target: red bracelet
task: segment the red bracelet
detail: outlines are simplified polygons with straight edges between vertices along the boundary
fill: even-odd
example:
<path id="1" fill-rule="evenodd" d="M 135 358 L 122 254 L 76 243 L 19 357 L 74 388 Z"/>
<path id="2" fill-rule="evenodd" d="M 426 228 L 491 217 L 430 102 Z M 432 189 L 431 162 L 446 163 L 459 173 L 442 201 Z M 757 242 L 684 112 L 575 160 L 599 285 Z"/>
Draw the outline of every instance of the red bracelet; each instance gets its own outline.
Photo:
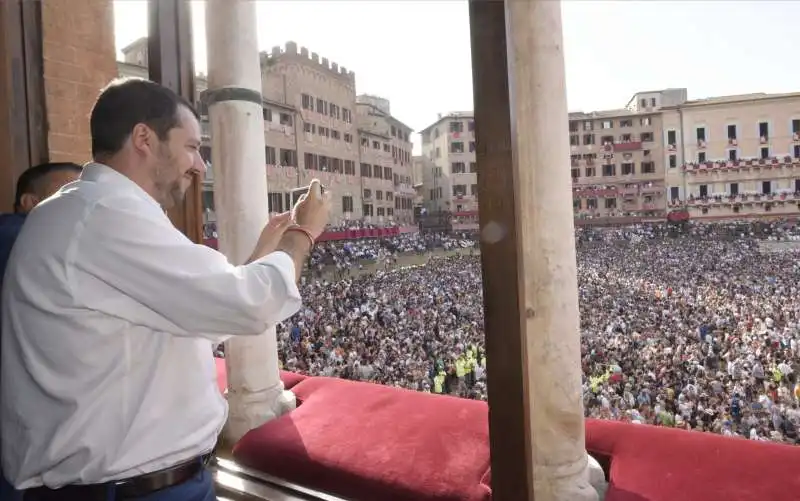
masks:
<path id="1" fill-rule="evenodd" d="M 303 234 L 308 238 L 311 248 L 313 248 L 315 244 L 315 240 L 311 232 L 306 229 L 298 225 L 294 225 L 289 227 L 286 231 L 294 231 L 299 232 Z"/>

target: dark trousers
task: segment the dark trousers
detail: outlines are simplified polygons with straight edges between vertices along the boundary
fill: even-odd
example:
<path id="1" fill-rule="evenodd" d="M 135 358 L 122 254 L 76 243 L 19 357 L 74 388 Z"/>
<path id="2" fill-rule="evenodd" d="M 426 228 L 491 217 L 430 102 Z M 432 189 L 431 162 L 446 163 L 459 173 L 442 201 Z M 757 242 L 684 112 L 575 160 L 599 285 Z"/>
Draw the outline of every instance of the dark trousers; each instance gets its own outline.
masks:
<path id="1" fill-rule="evenodd" d="M 213 477 L 204 467 L 199 473 L 189 480 L 183 483 L 158 491 L 146 496 L 128 500 L 130 501 L 216 501 Z M 53 497 L 57 491 L 52 491 L 48 494 L 41 495 L 37 492 L 27 493 L 15 490 L 4 477 L 0 477 L 0 501 L 55 501 L 61 498 Z M 113 484 L 109 484 L 106 501 L 119 501 L 115 494 Z M 64 501 L 80 501 L 78 500 L 70 500 L 64 499 Z"/>

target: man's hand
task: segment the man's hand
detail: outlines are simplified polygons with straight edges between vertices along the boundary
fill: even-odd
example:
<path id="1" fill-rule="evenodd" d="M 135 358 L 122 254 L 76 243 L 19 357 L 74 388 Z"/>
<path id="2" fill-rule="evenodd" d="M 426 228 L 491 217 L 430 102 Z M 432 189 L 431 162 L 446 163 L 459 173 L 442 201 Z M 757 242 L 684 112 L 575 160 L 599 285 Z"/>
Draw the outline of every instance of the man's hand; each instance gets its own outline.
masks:
<path id="1" fill-rule="evenodd" d="M 310 233 L 314 239 L 318 238 L 324 231 L 330 216 L 332 195 L 330 191 L 322 192 L 322 185 L 318 179 L 313 179 L 310 185 L 309 192 L 301 197 L 294 207 L 292 212 L 296 223 Z"/>
<path id="2" fill-rule="evenodd" d="M 252 255 L 248 262 L 253 261 L 274 252 L 277 248 L 284 234 L 292 223 L 291 212 L 287 211 L 270 218 L 268 222 L 263 229 Z"/>

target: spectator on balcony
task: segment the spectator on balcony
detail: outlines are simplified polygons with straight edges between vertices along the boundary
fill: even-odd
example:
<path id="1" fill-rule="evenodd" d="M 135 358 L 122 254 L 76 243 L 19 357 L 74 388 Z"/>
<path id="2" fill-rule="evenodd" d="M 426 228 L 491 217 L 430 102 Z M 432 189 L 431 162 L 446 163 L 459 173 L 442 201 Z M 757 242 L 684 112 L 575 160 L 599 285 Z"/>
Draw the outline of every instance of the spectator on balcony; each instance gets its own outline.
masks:
<path id="1" fill-rule="evenodd" d="M 54 162 L 37 165 L 26 170 L 17 181 L 13 213 L 0 215 L 0 288 L 1 286 L 5 270 L 13 245 L 17 238 L 27 215 L 35 206 L 58 191 L 63 186 L 77 179 L 82 169 L 79 165 L 68 162 Z"/>
<path id="2" fill-rule="evenodd" d="M 113 82 L 98 96 L 90 118 L 94 162 L 85 166 L 79 180 L 31 213 L 16 243 L 3 286 L 3 350 L 0 356 L 0 405 L 3 472 L 16 488 L 25 491 L 25 500 L 147 499 L 151 501 L 215 501 L 213 482 L 205 467 L 226 417 L 226 402 L 219 396 L 211 345 L 231 335 L 256 335 L 296 312 L 302 303 L 295 283 L 313 244 L 328 222 L 331 195 L 321 195 L 319 181 L 312 182 L 312 192 L 293 208 L 298 226 L 291 226 L 289 213 L 272 219 L 262 233 L 247 264 L 236 267 L 214 250 L 192 243 L 173 226 L 164 210 L 182 202 L 185 191 L 205 167 L 200 156 L 201 133 L 197 114 L 191 105 L 163 86 L 144 80 L 130 79 Z"/>

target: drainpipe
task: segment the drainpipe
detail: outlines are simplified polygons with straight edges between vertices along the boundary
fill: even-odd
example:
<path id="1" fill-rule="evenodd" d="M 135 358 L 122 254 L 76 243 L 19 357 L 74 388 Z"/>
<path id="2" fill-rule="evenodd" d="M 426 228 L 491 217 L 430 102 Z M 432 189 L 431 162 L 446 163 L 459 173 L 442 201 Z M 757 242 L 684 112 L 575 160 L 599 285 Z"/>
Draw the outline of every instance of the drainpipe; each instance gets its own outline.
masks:
<path id="1" fill-rule="evenodd" d="M 684 196 L 684 200 L 688 199 L 688 188 L 686 178 L 686 172 L 682 168 L 686 163 L 686 142 L 684 134 L 684 119 L 682 107 L 679 105 L 677 109 L 679 116 L 679 128 L 681 148 L 680 151 L 679 165 L 681 169 L 681 183 Z"/>
<path id="2" fill-rule="evenodd" d="M 215 185 L 214 197 L 218 216 L 219 248 L 233 264 L 241 264 L 249 257 L 268 218 L 268 189 L 264 166 L 266 161 L 260 64 L 257 43 L 255 2 L 243 0 L 208 0 L 206 16 L 209 88 L 207 94 L 212 135 L 212 163 L 215 167 Z M 279 373 L 276 333 L 272 328 L 257 336 L 235 336 L 225 343 L 228 380 L 229 417 L 224 433 L 225 442 L 233 444 L 249 431 L 295 407 L 295 397 L 291 392 L 285 391 Z"/>
<path id="3" fill-rule="evenodd" d="M 366 215 L 364 212 L 364 201 L 363 197 L 364 191 L 364 183 L 365 181 L 363 173 L 361 170 L 363 149 L 361 142 L 361 132 L 357 127 L 354 140 L 357 144 L 358 150 L 357 161 L 358 163 L 357 170 L 359 182 L 358 186 L 359 186 L 360 193 L 358 197 L 354 197 L 354 201 L 359 199 L 362 201 L 360 209 L 362 215 L 360 220 L 364 221 Z M 353 207 L 353 214 L 356 215 L 355 207 Z"/>

